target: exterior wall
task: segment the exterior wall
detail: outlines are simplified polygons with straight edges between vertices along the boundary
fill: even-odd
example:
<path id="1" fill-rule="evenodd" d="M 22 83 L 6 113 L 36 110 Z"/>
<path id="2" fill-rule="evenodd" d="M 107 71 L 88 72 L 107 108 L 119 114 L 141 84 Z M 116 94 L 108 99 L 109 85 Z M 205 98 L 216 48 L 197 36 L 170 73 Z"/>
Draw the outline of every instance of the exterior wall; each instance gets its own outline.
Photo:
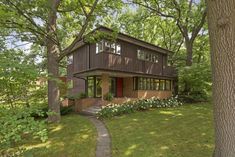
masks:
<path id="1" fill-rule="evenodd" d="M 114 54 L 106 52 L 103 52 L 96 54 L 96 45 L 94 44 L 87 44 L 75 50 L 73 54 L 74 56 L 73 72 L 76 73 L 85 71 L 91 69 L 104 69 L 122 71 L 126 72 L 130 72 L 144 74 L 160 75 L 169 76 L 171 77 L 176 74 L 175 68 L 167 66 L 166 60 L 167 56 L 166 54 L 159 53 L 155 51 L 144 48 L 131 43 L 120 40 L 117 40 L 118 43 L 121 44 L 121 55 Z M 137 59 L 137 49 L 146 50 L 153 53 L 157 53 L 159 58 L 158 59 L 158 63 L 155 63 L 141 60 Z"/>
<path id="2" fill-rule="evenodd" d="M 126 97 L 133 98 L 137 98 L 138 96 L 138 95 L 137 91 L 134 91 L 133 88 L 133 78 L 131 77 L 126 77 L 128 78 L 123 78 L 123 96 Z"/>
<path id="3" fill-rule="evenodd" d="M 144 98 L 149 98 L 154 97 L 162 99 L 171 97 L 172 95 L 172 91 L 162 91 L 146 90 L 132 90 L 134 89 L 133 84 L 133 78 L 131 77 L 127 77 L 129 78 L 124 78 L 124 82 L 123 93 L 124 97 L 137 98 L 143 99 Z"/>
<path id="4" fill-rule="evenodd" d="M 144 91 L 140 90 L 138 92 L 137 90 L 138 96 L 138 98 L 142 99 L 147 98 L 155 97 L 161 99 L 163 99 L 168 98 L 172 96 L 172 91 L 152 91 L 148 90 Z"/>
<path id="5" fill-rule="evenodd" d="M 75 111 L 78 112 L 79 112 L 86 108 L 90 107 L 90 106 L 99 104 L 100 99 L 98 98 L 87 98 L 83 99 L 75 100 Z"/>
<path id="6" fill-rule="evenodd" d="M 73 76 L 75 70 L 83 70 L 87 68 L 84 65 L 85 62 L 86 64 L 86 60 L 83 64 L 84 59 L 86 59 L 86 55 L 84 55 L 86 52 L 86 46 L 84 46 L 80 48 L 79 51 L 81 50 L 81 53 L 77 53 L 73 53 L 73 63 L 67 66 L 67 84 L 71 79 L 73 82 L 73 88 L 68 90 L 68 94 L 73 95 L 77 94 L 81 92 L 85 92 L 85 80 L 83 79 L 78 78 Z"/>

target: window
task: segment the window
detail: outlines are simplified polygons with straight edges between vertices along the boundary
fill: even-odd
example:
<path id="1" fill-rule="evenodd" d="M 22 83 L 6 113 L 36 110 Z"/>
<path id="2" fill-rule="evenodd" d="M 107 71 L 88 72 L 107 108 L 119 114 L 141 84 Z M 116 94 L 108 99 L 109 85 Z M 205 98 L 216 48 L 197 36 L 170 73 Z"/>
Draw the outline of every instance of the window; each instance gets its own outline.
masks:
<path id="1" fill-rule="evenodd" d="M 96 97 L 101 97 L 102 93 L 101 84 L 101 78 L 100 77 L 96 77 L 95 81 L 96 79 L 95 84 L 96 89 L 95 96 Z"/>
<path id="2" fill-rule="evenodd" d="M 155 79 L 155 90 L 159 90 L 159 79 Z"/>
<path id="3" fill-rule="evenodd" d="M 73 54 L 72 54 L 67 57 L 67 61 L 68 65 L 73 64 Z"/>
<path id="4" fill-rule="evenodd" d="M 146 51 L 141 50 L 137 50 L 137 58 L 141 60 L 149 61 L 150 62 L 158 63 L 158 55 L 157 54 Z"/>
<path id="5" fill-rule="evenodd" d="M 167 66 L 172 66 L 172 55 L 168 55 L 166 58 L 167 62 L 166 60 L 167 63 Z"/>
<path id="6" fill-rule="evenodd" d="M 116 44 L 116 54 L 119 54 L 120 56 L 121 52 L 121 45 L 120 44 Z"/>
<path id="7" fill-rule="evenodd" d="M 96 54 L 97 54 L 104 51 L 104 52 L 108 52 L 116 54 L 119 54 L 120 56 L 121 52 L 121 45 L 117 43 L 115 43 L 108 41 L 101 40 L 100 42 L 96 43 Z"/>
<path id="8" fill-rule="evenodd" d="M 88 77 L 87 84 L 87 89 L 88 97 L 94 97 L 94 77 Z"/>
<path id="9" fill-rule="evenodd" d="M 154 78 L 149 78 L 139 77 L 135 77 L 133 82 L 134 88 L 134 90 L 171 90 L 171 85 L 172 81 L 170 80 L 161 79 L 161 80 Z"/>
<path id="10" fill-rule="evenodd" d="M 101 42 L 96 43 L 96 54 L 102 52 L 103 50 L 103 40 L 99 41 Z"/>
<path id="11" fill-rule="evenodd" d="M 144 52 L 140 50 L 137 50 L 137 58 L 141 60 L 144 60 L 145 58 Z"/>
<path id="12" fill-rule="evenodd" d="M 116 96 L 116 78 L 111 78 L 110 81 L 109 85 L 109 89 L 110 93 L 112 93 L 113 96 Z"/>
<path id="13" fill-rule="evenodd" d="M 170 80 L 166 80 L 165 86 L 165 90 L 171 90 L 171 81 Z"/>
<path id="14" fill-rule="evenodd" d="M 160 80 L 159 90 L 165 90 L 165 80 Z"/>

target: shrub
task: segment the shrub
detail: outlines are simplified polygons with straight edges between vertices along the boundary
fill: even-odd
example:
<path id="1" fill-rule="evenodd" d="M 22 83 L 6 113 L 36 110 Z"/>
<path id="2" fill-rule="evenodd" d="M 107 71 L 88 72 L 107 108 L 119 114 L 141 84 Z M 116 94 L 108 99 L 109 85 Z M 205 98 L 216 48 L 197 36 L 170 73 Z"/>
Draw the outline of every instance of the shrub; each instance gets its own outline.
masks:
<path id="1" fill-rule="evenodd" d="M 104 99 L 108 101 L 112 101 L 113 99 L 113 94 L 111 93 L 107 93 L 104 97 Z"/>
<path id="2" fill-rule="evenodd" d="M 73 106 L 63 106 L 65 107 L 61 106 L 60 111 L 61 115 L 66 115 L 72 112 L 73 112 Z"/>
<path id="3" fill-rule="evenodd" d="M 86 93 L 82 92 L 80 92 L 80 93 L 72 95 L 67 95 L 66 97 L 69 99 L 73 100 L 78 99 L 82 99 L 87 97 Z"/>
<path id="4" fill-rule="evenodd" d="M 170 107 L 176 107 L 181 105 L 183 104 L 179 101 L 178 101 L 177 97 L 172 97 L 168 99 L 164 99 L 162 100 L 152 97 L 154 98 L 148 99 L 144 99 L 131 102 L 127 102 L 122 104 L 110 104 L 106 106 L 102 107 L 102 108 L 97 114 L 98 118 L 108 118 L 124 114 L 132 113 L 136 111 L 140 111 L 147 110 L 151 108 L 155 108 Z"/>
<path id="5" fill-rule="evenodd" d="M 45 141 L 47 140 L 47 129 L 45 121 L 45 119 L 39 120 L 35 120 L 35 118 L 31 116 L 32 114 L 37 112 L 38 115 L 42 115 L 40 110 L 35 110 L 34 108 L 30 108 L 26 107 L 22 108 L 14 107 L 16 108 L 7 108 L 1 107 L 0 110 L 0 156 L 14 156 L 10 154 L 19 153 L 23 153 L 21 152 L 9 152 L 9 149 L 14 147 L 18 148 L 18 144 L 24 140 L 22 139 L 31 138 L 37 138 L 44 142 Z"/>

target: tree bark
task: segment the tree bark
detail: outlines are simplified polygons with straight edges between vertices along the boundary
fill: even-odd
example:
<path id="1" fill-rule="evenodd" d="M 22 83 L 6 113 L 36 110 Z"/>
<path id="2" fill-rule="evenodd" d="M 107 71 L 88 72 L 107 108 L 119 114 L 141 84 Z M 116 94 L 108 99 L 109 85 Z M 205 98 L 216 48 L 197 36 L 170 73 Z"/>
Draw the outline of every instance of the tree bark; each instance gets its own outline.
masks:
<path id="1" fill-rule="evenodd" d="M 186 66 L 192 66 L 193 62 L 193 41 L 189 40 L 189 41 L 186 40 L 185 42 L 187 55 L 186 60 Z"/>
<path id="2" fill-rule="evenodd" d="M 48 57 L 47 64 L 49 78 L 48 81 L 48 102 L 49 110 L 55 113 L 49 115 L 48 117 L 48 121 L 51 122 L 59 122 L 61 117 L 60 116 L 60 102 L 59 97 L 60 99 L 60 93 L 58 85 L 57 80 L 59 76 L 59 59 L 58 61 L 59 53 L 60 53 L 59 50 L 58 46 L 53 40 L 49 39 L 47 39 L 47 44 L 46 42 L 47 50 L 47 59 Z M 51 7 L 49 12 L 48 19 L 47 33 L 52 37 L 55 37 L 56 29 L 56 22 L 57 18 L 56 14 L 58 6 L 59 6 L 60 0 L 49 0 L 49 3 Z"/>
<path id="3" fill-rule="evenodd" d="M 215 132 L 215 146 L 214 157 L 233 157 L 235 154 L 235 17 L 235 0 L 208 0 L 207 4 L 208 6 L 208 15 L 209 31 L 211 50 L 211 54 L 213 81 L 213 98 L 214 110 Z"/>

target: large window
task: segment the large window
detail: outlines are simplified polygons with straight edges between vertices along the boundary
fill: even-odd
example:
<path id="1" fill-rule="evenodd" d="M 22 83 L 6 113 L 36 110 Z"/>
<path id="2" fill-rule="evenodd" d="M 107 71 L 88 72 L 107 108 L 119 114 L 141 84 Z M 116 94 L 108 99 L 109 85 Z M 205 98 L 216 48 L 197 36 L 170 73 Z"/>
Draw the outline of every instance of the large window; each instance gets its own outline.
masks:
<path id="1" fill-rule="evenodd" d="M 116 96 L 116 78 L 112 78 L 110 79 L 109 90 L 111 94 L 112 92 L 113 96 Z"/>
<path id="2" fill-rule="evenodd" d="M 96 43 L 96 53 L 105 52 L 113 53 L 116 54 L 120 55 L 121 53 L 121 45 L 118 43 L 116 43 L 108 41 L 101 40 L 100 42 Z"/>
<path id="3" fill-rule="evenodd" d="M 160 79 L 152 78 L 136 77 L 133 80 L 134 90 L 171 90 L 171 80 Z"/>
<path id="4" fill-rule="evenodd" d="M 147 61 L 151 62 L 158 63 L 158 55 L 157 54 L 142 50 L 137 50 L 137 57 L 138 59 Z"/>
<path id="5" fill-rule="evenodd" d="M 88 97 L 94 97 L 94 77 L 88 77 L 87 82 L 87 93 Z"/>
<path id="6" fill-rule="evenodd" d="M 102 95 L 101 81 L 101 78 L 100 77 L 96 77 L 95 81 L 96 93 L 95 92 L 96 96 L 97 97 L 101 97 Z"/>
<path id="7" fill-rule="evenodd" d="M 88 77 L 87 80 L 87 93 L 88 97 L 101 97 L 102 90 L 101 87 L 101 79 L 100 77 L 92 76 L 93 77 Z"/>

